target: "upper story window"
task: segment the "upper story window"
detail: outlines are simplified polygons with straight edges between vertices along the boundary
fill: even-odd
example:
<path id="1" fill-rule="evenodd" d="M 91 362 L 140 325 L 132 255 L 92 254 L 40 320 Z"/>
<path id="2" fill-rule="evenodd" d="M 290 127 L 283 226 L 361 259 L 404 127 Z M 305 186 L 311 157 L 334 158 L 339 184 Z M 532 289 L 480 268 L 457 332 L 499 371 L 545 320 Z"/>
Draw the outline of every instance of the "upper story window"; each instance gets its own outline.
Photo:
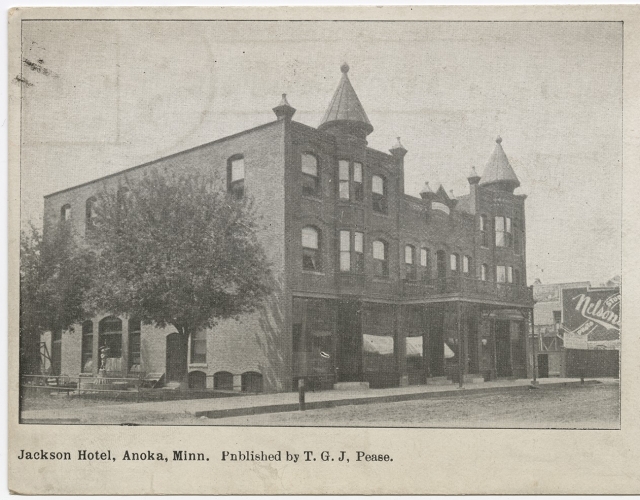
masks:
<path id="1" fill-rule="evenodd" d="M 304 153 L 301 158 L 302 168 L 302 191 L 303 195 L 312 196 L 316 197 L 320 195 L 320 181 L 318 169 L 318 159 L 313 155 L 308 153 Z"/>
<path id="2" fill-rule="evenodd" d="M 409 280 L 416 280 L 415 252 L 415 248 L 411 245 L 405 245 L 405 255 L 404 259 L 405 265 L 405 278 Z"/>
<path id="3" fill-rule="evenodd" d="M 61 207 L 61 221 L 69 221 L 71 218 L 71 205 L 69 204 L 65 204 L 65 205 Z"/>
<path id="4" fill-rule="evenodd" d="M 355 273 L 364 273 L 364 234 L 361 232 L 353 232 L 353 245 L 351 239 L 352 237 L 351 232 L 347 230 L 340 230 L 340 236 L 339 259 L 339 268 L 341 272 L 352 272 L 352 268 Z"/>
<path id="5" fill-rule="evenodd" d="M 318 230 L 310 225 L 302 229 L 302 247 L 303 253 L 302 264 L 303 270 L 312 271 L 321 271 L 320 248 L 320 234 Z"/>
<path id="6" fill-rule="evenodd" d="M 372 243 L 372 247 L 374 264 L 374 272 L 376 276 L 381 277 L 389 277 L 388 254 L 388 247 L 387 243 L 381 240 L 377 240 Z"/>
<path id="7" fill-rule="evenodd" d="M 361 163 L 357 162 L 350 162 L 346 160 L 339 160 L 339 198 L 345 200 L 363 201 L 363 167 Z"/>
<path id="8" fill-rule="evenodd" d="M 502 283 L 513 283 L 514 274 L 513 271 L 513 267 L 509 266 L 496 266 L 496 278 L 497 282 Z"/>
<path id="9" fill-rule="evenodd" d="M 507 247 L 511 246 L 511 235 L 512 233 L 511 218 L 507 217 L 497 216 L 495 218 L 495 245 L 498 247 Z"/>
<path id="10" fill-rule="evenodd" d="M 496 281 L 499 283 L 504 283 L 507 281 L 506 266 L 496 266 Z"/>
<path id="11" fill-rule="evenodd" d="M 456 272 L 458 271 L 459 267 L 459 255 L 454 253 L 450 255 L 450 267 L 451 271 Z"/>
<path id="12" fill-rule="evenodd" d="M 515 254 L 520 254 L 522 251 L 522 235 L 521 231 L 520 222 L 518 219 L 513 219 L 513 245 Z"/>
<path id="13" fill-rule="evenodd" d="M 481 268 L 481 272 L 480 279 L 483 281 L 487 281 L 488 279 L 488 268 L 487 264 L 482 264 Z"/>
<path id="14" fill-rule="evenodd" d="M 340 271 L 345 272 L 349 272 L 351 269 L 351 235 L 350 231 L 346 231 L 342 230 L 340 233 L 340 258 L 339 267 Z"/>
<path id="15" fill-rule="evenodd" d="M 468 274 L 470 273 L 471 259 L 469 256 L 465 255 L 464 254 L 462 263 L 463 265 L 463 273 Z"/>
<path id="16" fill-rule="evenodd" d="M 562 312 L 560 311 L 553 311 L 553 320 L 555 325 L 560 325 L 562 322 Z"/>
<path id="17" fill-rule="evenodd" d="M 422 279 L 426 281 L 430 278 L 430 253 L 429 249 L 421 248 L 420 251 L 420 265 L 422 268 Z"/>
<path id="18" fill-rule="evenodd" d="M 86 200 L 85 221 L 87 230 L 92 230 L 95 226 L 96 212 L 97 200 L 95 197 L 91 197 Z"/>
<path id="19" fill-rule="evenodd" d="M 202 329 L 193 334 L 192 333 L 191 344 L 191 363 L 206 363 L 207 339 L 207 334 L 206 330 Z"/>
<path id="20" fill-rule="evenodd" d="M 375 174 L 372 178 L 372 196 L 373 210 L 376 212 L 386 214 L 387 212 L 387 190 L 386 181 L 384 177 Z"/>
<path id="21" fill-rule="evenodd" d="M 240 156 L 235 156 L 228 159 L 227 172 L 227 186 L 228 192 L 232 194 L 235 198 L 240 199 L 244 197 L 245 189 L 244 183 L 245 177 L 245 170 L 244 157 Z"/>
<path id="22" fill-rule="evenodd" d="M 488 220 L 486 215 L 481 215 L 479 220 L 480 220 L 481 243 L 482 248 L 483 247 L 488 247 L 489 245 L 488 226 Z"/>

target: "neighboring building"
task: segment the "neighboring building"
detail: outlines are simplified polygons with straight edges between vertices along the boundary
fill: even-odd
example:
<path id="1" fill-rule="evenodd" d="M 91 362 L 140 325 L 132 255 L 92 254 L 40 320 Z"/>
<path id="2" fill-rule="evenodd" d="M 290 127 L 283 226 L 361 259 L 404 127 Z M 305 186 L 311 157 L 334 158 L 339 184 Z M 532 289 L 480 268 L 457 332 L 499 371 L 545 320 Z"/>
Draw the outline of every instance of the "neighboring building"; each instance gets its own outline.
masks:
<path id="1" fill-rule="evenodd" d="M 620 312 L 619 307 L 620 288 L 616 286 L 612 287 L 591 287 L 590 282 L 574 282 L 557 284 L 534 284 L 534 327 L 537 349 L 538 376 L 542 378 L 549 377 L 601 377 L 606 376 L 617 377 L 619 373 L 620 332 L 619 327 Z M 605 320 L 595 316 L 595 322 L 590 315 L 593 309 L 600 309 Z M 608 317 L 615 318 L 615 323 L 607 323 Z"/>
<path id="2" fill-rule="evenodd" d="M 415 384 L 456 375 L 460 356 L 464 375 L 472 379 L 527 376 L 529 314 L 533 307 L 532 290 L 526 286 L 525 248 L 526 244 L 525 195 L 513 193 L 520 184 L 498 140 L 481 177 L 471 168 L 468 194 L 455 199 L 441 186 L 432 190 L 427 183 L 418 198 L 404 194 L 404 148 L 399 140 L 387 153 L 368 148 L 366 137 L 374 130 L 347 76 L 348 65 L 342 65 L 342 79 L 318 129 L 291 120 L 295 112 L 284 97 L 274 109 L 276 121 L 45 197 L 45 231 L 54 224 L 73 223 L 80 235 L 92 229 L 94 194 L 105 185 L 116 189 L 125 176 L 134 179 L 151 167 L 217 170 L 226 175 L 228 190 L 238 196 L 251 196 L 270 226 L 259 234 L 280 285 L 259 311 L 236 320 L 223 321 L 212 331 L 202 331 L 192 340 L 188 352 L 179 352 L 172 329 L 140 324 L 135 318 L 98 317 L 77 326 L 74 332 L 57 332 L 53 344 L 53 371 L 70 375 L 96 376 L 99 345 L 111 346 L 106 370 L 113 375 L 165 374 L 169 382 L 182 376 L 181 365 L 187 358 L 194 386 L 212 374 L 215 387 L 252 391 L 290 391 L 304 373 L 326 388 L 337 382 L 367 382 L 373 387 Z"/>

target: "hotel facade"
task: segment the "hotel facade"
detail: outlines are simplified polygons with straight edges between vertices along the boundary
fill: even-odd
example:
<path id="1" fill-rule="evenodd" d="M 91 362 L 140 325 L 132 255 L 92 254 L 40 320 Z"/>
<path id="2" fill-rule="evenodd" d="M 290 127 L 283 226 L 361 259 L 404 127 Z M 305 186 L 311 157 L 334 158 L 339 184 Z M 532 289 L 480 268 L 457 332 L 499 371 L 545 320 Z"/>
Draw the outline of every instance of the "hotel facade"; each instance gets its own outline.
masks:
<path id="1" fill-rule="evenodd" d="M 233 196 L 252 197 L 264 223 L 258 235 L 271 263 L 277 287 L 254 313 L 218 323 L 214 328 L 197 333 L 184 351 L 171 327 L 162 329 L 131 318 L 105 314 L 88 320 L 68 331 L 49 334 L 50 373 L 91 378 L 98 376 L 101 347 L 109 347 L 104 369 L 112 377 L 161 379 L 169 383 L 179 381 L 188 363 L 190 386 L 253 392 L 292 391 L 303 376 L 318 389 L 365 384 L 372 388 L 430 383 L 475 382 L 501 377 L 527 377 L 531 372 L 530 331 L 533 294 L 527 286 L 525 195 L 514 193 L 520 184 L 498 139 L 482 173 L 465 168 L 470 192 L 455 198 L 442 187 L 425 185 L 418 198 L 404 193 L 404 159 L 407 151 L 398 139 L 388 153 L 368 148 L 367 137 L 374 129 L 350 82 L 346 63 L 338 87 L 317 129 L 292 120 L 296 111 L 285 98 L 274 109 L 275 121 L 164 158 L 45 196 L 44 235 L 56 224 L 71 224 L 81 238 L 92 228 L 93 207 L 100 189 L 116 189 L 151 168 L 217 170 Z"/>

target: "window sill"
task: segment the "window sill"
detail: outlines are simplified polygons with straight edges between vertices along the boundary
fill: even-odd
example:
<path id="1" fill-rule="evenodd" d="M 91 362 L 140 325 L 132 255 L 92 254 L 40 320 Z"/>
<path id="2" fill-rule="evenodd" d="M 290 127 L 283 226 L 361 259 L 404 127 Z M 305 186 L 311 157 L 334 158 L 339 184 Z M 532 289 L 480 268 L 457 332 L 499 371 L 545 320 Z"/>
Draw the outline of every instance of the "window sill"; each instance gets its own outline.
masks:
<path id="1" fill-rule="evenodd" d="M 305 274 L 313 275 L 324 276 L 325 274 L 324 272 L 307 270 L 302 270 L 302 273 Z"/>
<path id="2" fill-rule="evenodd" d="M 189 368 L 207 368 L 208 366 L 209 365 L 205 362 L 206 363 L 189 363 Z"/>

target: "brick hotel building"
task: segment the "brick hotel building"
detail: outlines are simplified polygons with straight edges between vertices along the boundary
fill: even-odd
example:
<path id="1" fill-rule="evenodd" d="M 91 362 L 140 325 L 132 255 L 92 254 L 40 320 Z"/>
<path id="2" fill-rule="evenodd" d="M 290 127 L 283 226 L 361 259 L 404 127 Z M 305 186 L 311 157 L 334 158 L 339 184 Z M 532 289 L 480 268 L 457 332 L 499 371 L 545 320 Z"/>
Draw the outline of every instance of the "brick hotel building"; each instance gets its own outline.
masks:
<path id="1" fill-rule="evenodd" d="M 293 390 L 299 377 L 309 376 L 315 385 L 326 388 L 368 383 L 371 388 L 445 382 L 460 377 L 474 382 L 497 377 L 527 377 L 529 362 L 529 314 L 533 306 L 532 292 L 526 285 L 526 254 L 525 195 L 513 193 L 520 184 L 498 138 L 481 176 L 470 168 L 468 194 L 454 198 L 442 187 L 424 186 L 419 198 L 404 194 L 404 159 L 407 151 L 398 140 L 388 153 L 368 148 L 367 137 L 374 130 L 348 78 L 349 67 L 344 64 L 340 82 L 318 129 L 292 120 L 296 110 L 285 99 L 273 109 L 277 120 L 227 137 L 46 196 L 44 218 L 45 232 L 55 224 L 72 224 L 80 236 L 91 226 L 96 193 L 104 187 L 117 189 L 126 176 L 134 180 L 149 168 L 218 170 L 227 180 L 227 188 L 237 196 L 252 196 L 267 226 L 258 234 L 271 262 L 279 286 L 257 311 L 236 320 L 224 320 L 214 328 L 194 335 L 185 353 L 171 328 L 160 329 L 131 318 L 105 315 L 88 320 L 68 332 L 53 332 L 48 339 L 52 374 L 97 377 L 99 346 L 110 347 L 105 366 L 109 376 L 165 378 L 167 382 L 181 380 L 185 361 L 189 364 L 190 385 L 232 390 L 276 392 Z"/>

